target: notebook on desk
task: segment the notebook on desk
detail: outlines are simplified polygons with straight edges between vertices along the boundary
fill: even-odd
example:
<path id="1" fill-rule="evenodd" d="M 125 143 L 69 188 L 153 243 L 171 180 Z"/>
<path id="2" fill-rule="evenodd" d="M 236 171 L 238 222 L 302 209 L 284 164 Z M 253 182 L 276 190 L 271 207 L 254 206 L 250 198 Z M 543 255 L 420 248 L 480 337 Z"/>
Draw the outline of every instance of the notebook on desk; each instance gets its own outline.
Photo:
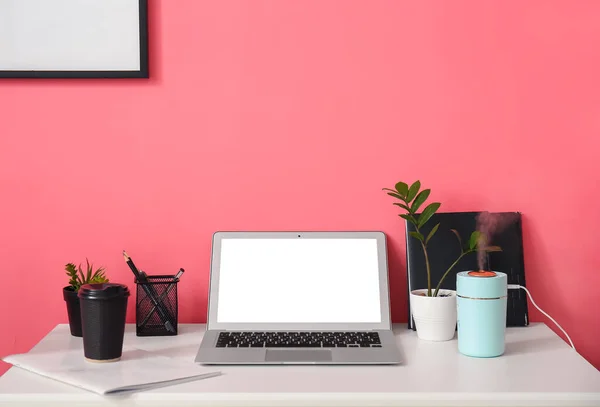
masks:
<path id="1" fill-rule="evenodd" d="M 421 231 L 425 236 L 439 222 L 439 229 L 429 242 L 428 249 L 432 278 L 432 282 L 435 286 L 448 267 L 454 262 L 460 253 L 460 249 L 458 241 L 451 229 L 457 230 L 465 243 L 477 226 L 477 217 L 481 212 L 442 212 L 434 214 Z M 487 268 L 496 271 L 506 273 L 508 277 L 508 284 L 518 284 L 526 287 L 525 277 L 521 219 L 521 214 L 514 212 L 502 212 L 498 214 L 510 215 L 513 220 L 495 233 L 490 244 L 500 246 L 503 251 L 489 253 L 486 258 Z M 427 288 L 427 278 L 423 251 L 419 242 L 409 234 L 415 228 L 410 222 L 406 222 L 406 257 L 407 267 L 408 293 L 415 289 Z M 527 326 L 529 322 L 526 294 L 521 290 L 509 290 L 507 304 L 507 326 Z M 456 290 L 456 273 L 465 270 L 475 270 L 479 268 L 477 254 L 472 253 L 461 260 L 442 284 L 443 289 Z M 408 325 L 412 330 L 416 329 L 412 316 L 409 303 L 408 305 Z"/>

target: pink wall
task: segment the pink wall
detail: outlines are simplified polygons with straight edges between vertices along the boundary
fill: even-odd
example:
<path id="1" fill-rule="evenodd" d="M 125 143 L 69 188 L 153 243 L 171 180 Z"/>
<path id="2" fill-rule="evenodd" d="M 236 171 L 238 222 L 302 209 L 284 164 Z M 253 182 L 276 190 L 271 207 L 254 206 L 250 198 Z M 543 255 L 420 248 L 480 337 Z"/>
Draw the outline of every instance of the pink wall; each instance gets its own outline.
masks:
<path id="1" fill-rule="evenodd" d="M 598 296 L 600 256 L 596 237 L 600 216 L 597 210 L 600 139 L 600 31 L 598 2 L 534 1 L 258 1 L 151 0 L 151 80 L 0 80 L 0 268 L 4 287 L 0 300 L 0 354 L 26 351 L 58 323 L 67 322 L 61 289 L 66 283 L 63 264 L 90 259 L 107 267 L 111 279 L 132 285 L 132 277 L 120 254 L 125 248 L 141 268 L 151 273 L 175 272 L 180 266 L 188 270 L 181 283 L 181 321 L 204 322 L 211 236 L 218 229 L 381 229 L 389 235 L 394 320 L 406 321 L 406 299 L 403 226 L 389 198 L 380 190 L 400 180 L 420 179 L 443 204 L 442 210 L 517 210 L 523 212 L 528 284 L 538 302 L 568 330 L 582 354 L 600 368 Z M 542 320 L 540 314 L 532 310 L 533 320 Z"/>

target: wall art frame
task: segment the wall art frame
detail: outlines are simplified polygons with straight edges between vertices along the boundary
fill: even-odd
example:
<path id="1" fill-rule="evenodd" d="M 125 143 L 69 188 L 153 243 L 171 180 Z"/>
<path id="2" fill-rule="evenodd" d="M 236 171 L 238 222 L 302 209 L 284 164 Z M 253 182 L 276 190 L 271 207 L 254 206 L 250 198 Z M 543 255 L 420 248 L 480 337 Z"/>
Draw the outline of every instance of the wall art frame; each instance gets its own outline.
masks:
<path id="1" fill-rule="evenodd" d="M 148 0 L 0 0 L 0 78 L 149 78 L 148 37 Z"/>

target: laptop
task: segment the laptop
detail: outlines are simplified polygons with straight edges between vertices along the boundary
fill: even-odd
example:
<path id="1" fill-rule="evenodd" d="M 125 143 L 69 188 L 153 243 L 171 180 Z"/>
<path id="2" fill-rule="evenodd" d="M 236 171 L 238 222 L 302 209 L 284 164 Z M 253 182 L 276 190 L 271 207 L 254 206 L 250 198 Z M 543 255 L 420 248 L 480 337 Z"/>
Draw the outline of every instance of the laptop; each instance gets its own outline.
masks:
<path id="1" fill-rule="evenodd" d="M 207 328 L 200 345 L 195 362 L 208 365 L 237 364 L 396 364 L 401 363 L 400 354 L 392 330 L 390 315 L 386 238 L 383 232 L 218 232 L 213 235 Z"/>

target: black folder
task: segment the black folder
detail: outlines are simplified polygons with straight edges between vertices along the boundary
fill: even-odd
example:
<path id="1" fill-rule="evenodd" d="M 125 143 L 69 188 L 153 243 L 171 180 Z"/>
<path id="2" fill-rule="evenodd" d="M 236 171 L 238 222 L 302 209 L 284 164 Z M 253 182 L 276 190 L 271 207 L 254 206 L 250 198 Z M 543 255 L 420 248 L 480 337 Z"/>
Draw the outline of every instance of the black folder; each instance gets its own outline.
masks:
<path id="1" fill-rule="evenodd" d="M 427 223 L 421 229 L 422 234 L 427 236 L 430 230 L 439 222 L 439 228 L 428 244 L 428 251 L 431 271 L 432 289 L 435 288 L 443 274 L 461 253 L 458 239 L 451 229 L 457 230 L 462 238 L 463 246 L 467 243 L 472 232 L 477 229 L 477 217 L 481 212 L 441 212 L 433 215 Z M 512 221 L 496 233 L 492 235 L 488 244 L 502 247 L 502 251 L 487 253 L 485 259 L 485 269 L 506 273 L 509 284 L 518 284 L 526 287 L 525 278 L 521 214 L 517 212 L 499 212 L 511 216 Z M 406 253 L 408 288 L 409 295 L 413 289 L 427 289 L 427 276 L 423 250 L 419 241 L 408 234 L 416 229 L 413 224 L 405 221 L 406 227 Z M 525 326 L 529 324 L 528 311 L 526 293 L 522 290 L 509 290 L 507 302 L 507 326 Z M 456 290 L 456 274 L 461 271 L 479 270 L 477 253 L 470 253 L 457 264 L 445 279 L 441 287 L 442 289 Z M 408 302 L 408 325 L 410 329 L 416 329 Z"/>

